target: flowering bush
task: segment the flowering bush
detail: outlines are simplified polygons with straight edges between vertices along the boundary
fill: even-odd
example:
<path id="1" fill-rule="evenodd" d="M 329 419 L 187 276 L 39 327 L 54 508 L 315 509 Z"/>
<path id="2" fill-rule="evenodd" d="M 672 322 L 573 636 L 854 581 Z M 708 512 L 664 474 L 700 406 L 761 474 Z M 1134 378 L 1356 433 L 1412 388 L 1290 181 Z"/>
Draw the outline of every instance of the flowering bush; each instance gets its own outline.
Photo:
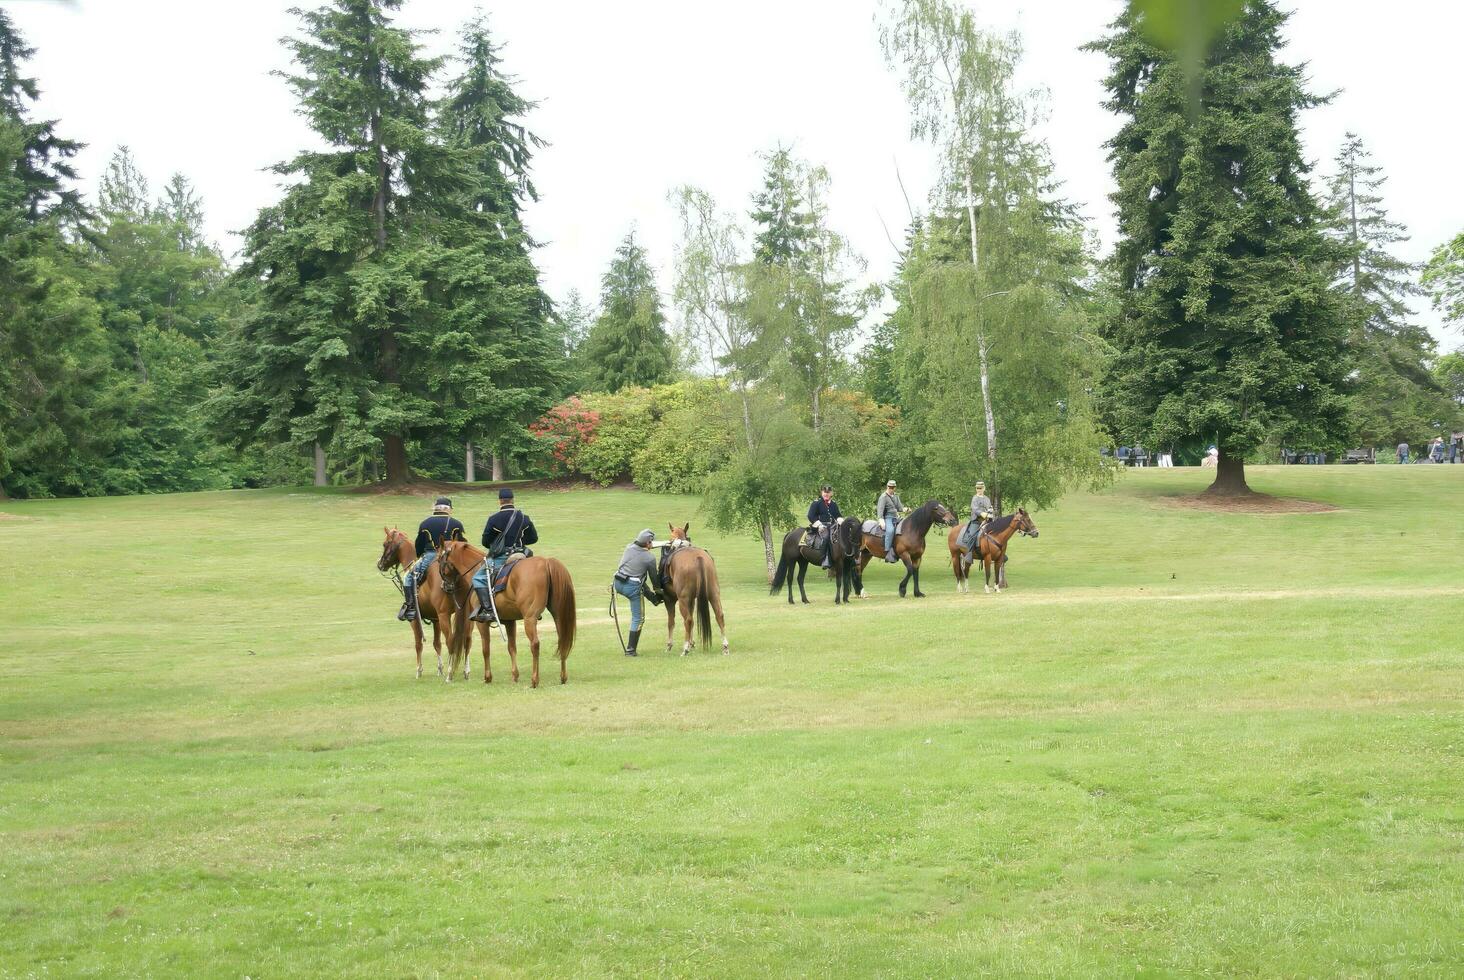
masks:
<path id="1" fill-rule="evenodd" d="M 586 448 L 595 441 L 601 421 L 601 414 L 587 407 L 578 396 L 573 396 L 552 409 L 529 427 L 529 431 L 547 444 L 549 469 L 554 476 L 575 475 L 581 473 L 581 461 Z"/>

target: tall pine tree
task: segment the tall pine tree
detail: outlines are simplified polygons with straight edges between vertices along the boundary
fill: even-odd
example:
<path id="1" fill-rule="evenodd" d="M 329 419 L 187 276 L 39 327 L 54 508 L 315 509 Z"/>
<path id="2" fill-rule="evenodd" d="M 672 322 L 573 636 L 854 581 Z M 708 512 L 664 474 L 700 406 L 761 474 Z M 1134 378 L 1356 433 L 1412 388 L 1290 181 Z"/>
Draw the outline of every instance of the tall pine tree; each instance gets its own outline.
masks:
<path id="1" fill-rule="evenodd" d="M 490 381 L 478 359 L 485 349 L 473 313 L 454 320 L 453 306 L 488 277 L 485 260 L 474 254 L 481 243 L 461 203 L 475 188 L 470 153 L 437 138 L 427 91 L 440 60 L 423 57 L 413 33 L 391 24 L 401 0 L 334 0 L 314 10 L 298 11 L 305 36 L 286 40 L 298 70 L 282 74 L 300 99 L 300 110 L 327 148 L 303 152 L 274 170 L 293 182 L 278 204 L 263 209 L 247 231 L 242 274 L 254 287 L 254 311 L 230 340 L 224 386 L 212 404 L 214 416 L 237 442 L 262 438 L 308 448 L 318 440 L 345 457 L 384 451 L 387 482 L 401 484 L 412 478 L 407 446 L 413 438 L 462 437 L 473 392 Z"/>
<path id="2" fill-rule="evenodd" d="M 603 279 L 599 315 L 590 329 L 584 345 L 584 360 L 591 386 L 611 393 L 628 386 L 648 386 L 670 380 L 674 360 L 660 297 L 646 252 L 636 241 L 631 231 L 619 246 Z"/>
<path id="3" fill-rule="evenodd" d="M 1212 492 L 1245 493 L 1244 457 L 1269 439 L 1307 448 L 1334 446 L 1344 435 L 1346 401 L 1340 390 L 1346 367 L 1347 317 L 1331 283 L 1342 249 L 1325 235 L 1326 214 L 1308 186 L 1308 167 L 1298 135 L 1298 114 L 1321 101 L 1305 90 L 1303 69 L 1277 61 L 1286 16 L 1269 0 L 1247 0 L 1242 16 L 1224 27 L 1198 70 L 1199 104 L 1188 99 L 1189 83 L 1181 58 L 1150 41 L 1140 9 L 1131 3 L 1115 21 L 1108 36 L 1088 46 L 1111 59 L 1106 106 L 1124 121 L 1108 145 L 1114 169 L 1120 237 L 1113 260 L 1122 289 L 1121 308 L 1107 330 L 1116 352 L 1103 388 L 1116 435 L 1160 445 L 1200 437 L 1214 440 L 1221 456 Z"/>
<path id="4" fill-rule="evenodd" d="M 1343 264 L 1337 271 L 1336 284 L 1346 295 L 1350 317 L 1348 341 L 1352 362 L 1350 428 L 1353 442 L 1366 445 L 1389 445 L 1420 438 L 1420 433 L 1441 428 L 1457 411 L 1429 369 L 1437 348 L 1428 330 L 1411 321 L 1408 299 L 1424 293 L 1415 278 L 1421 267 L 1394 255 L 1393 247 L 1408 240 L 1406 227 L 1389 219 L 1381 194 L 1386 178 L 1357 135 L 1349 132 L 1335 160 L 1336 168 L 1327 185 L 1326 203 L 1331 213 L 1334 237 L 1344 246 Z"/>

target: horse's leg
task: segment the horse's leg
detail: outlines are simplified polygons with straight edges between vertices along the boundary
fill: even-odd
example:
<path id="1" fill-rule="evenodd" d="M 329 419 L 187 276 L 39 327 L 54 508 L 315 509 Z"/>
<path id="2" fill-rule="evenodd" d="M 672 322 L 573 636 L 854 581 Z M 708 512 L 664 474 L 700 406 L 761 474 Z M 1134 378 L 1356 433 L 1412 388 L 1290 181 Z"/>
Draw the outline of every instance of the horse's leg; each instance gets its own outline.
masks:
<path id="1" fill-rule="evenodd" d="M 688 655 L 692 647 L 692 638 L 694 614 L 693 599 L 690 595 L 684 595 L 680 600 L 685 637 L 681 657 Z"/>
<path id="2" fill-rule="evenodd" d="M 984 591 L 989 594 L 992 590 L 991 587 L 991 576 L 992 564 L 991 559 L 987 557 L 983 550 L 982 559 L 981 557 L 984 577 Z"/>
<path id="3" fill-rule="evenodd" d="M 424 638 L 420 623 L 420 617 L 411 621 L 414 642 L 416 661 L 416 676 L 418 680 L 422 675 L 422 657 Z"/>
<path id="4" fill-rule="evenodd" d="M 668 618 L 668 625 L 667 638 L 665 650 L 668 654 L 671 651 L 674 640 L 674 628 L 678 601 L 668 596 L 664 599 Z M 792 603 L 791 594 L 791 582 L 789 602 Z"/>
<path id="5" fill-rule="evenodd" d="M 900 598 L 906 597 L 907 591 L 907 585 L 914 573 L 914 567 L 909 558 L 906 556 L 901 559 L 907 572 L 899 584 L 898 591 Z"/>
<path id="6" fill-rule="evenodd" d="M 709 602 L 713 610 L 721 635 L 724 656 L 729 652 L 724 616 L 719 594 L 719 590 L 713 590 L 709 595 Z"/>
<path id="7" fill-rule="evenodd" d="M 507 621 L 503 625 L 507 635 L 507 649 L 511 664 L 511 672 L 514 682 L 518 682 L 519 674 L 516 658 L 516 646 L 517 642 L 516 621 Z"/>
<path id="8" fill-rule="evenodd" d="M 788 604 L 794 604 L 793 596 L 794 560 L 789 560 L 786 580 L 787 588 Z"/>
<path id="9" fill-rule="evenodd" d="M 470 672 L 471 641 L 474 630 L 472 622 L 466 622 L 462 628 L 463 632 L 462 651 L 463 680 L 468 681 Z M 465 608 L 458 615 L 465 617 L 469 614 Z"/>
<path id="10" fill-rule="evenodd" d="M 533 679 L 533 687 L 538 685 L 538 669 L 540 646 L 540 638 L 538 626 L 538 614 L 529 615 L 529 610 L 525 610 L 524 631 L 530 643 L 534 666 Z M 567 676 L 563 659 L 561 656 L 561 685 L 567 681 Z"/>
<path id="11" fill-rule="evenodd" d="M 486 623 L 478 623 L 484 666 L 484 683 L 492 683 L 492 675 L 490 662 L 491 644 L 491 633 Z"/>
<path id="12" fill-rule="evenodd" d="M 444 670 L 442 656 L 441 633 L 440 623 L 441 617 L 438 611 L 434 610 L 433 631 L 433 645 L 436 656 L 438 673 L 440 677 L 450 680 L 450 676 L 444 675 Z"/>
<path id="13" fill-rule="evenodd" d="M 1000 564 L 998 570 L 999 575 L 998 580 L 998 591 L 1008 588 L 1005 573 L 1005 566 L 1008 558 L 1003 554 L 1000 560 Z"/>
<path id="14" fill-rule="evenodd" d="M 912 567 L 914 589 L 913 594 L 915 598 L 923 598 L 927 596 L 920 590 L 919 577 L 921 558 L 917 556 L 913 561 L 913 569 Z"/>
<path id="15" fill-rule="evenodd" d="M 798 583 L 799 591 L 802 603 L 809 605 L 810 601 L 807 596 L 805 586 L 805 579 L 809 565 L 810 564 L 800 558 L 799 564 Z"/>

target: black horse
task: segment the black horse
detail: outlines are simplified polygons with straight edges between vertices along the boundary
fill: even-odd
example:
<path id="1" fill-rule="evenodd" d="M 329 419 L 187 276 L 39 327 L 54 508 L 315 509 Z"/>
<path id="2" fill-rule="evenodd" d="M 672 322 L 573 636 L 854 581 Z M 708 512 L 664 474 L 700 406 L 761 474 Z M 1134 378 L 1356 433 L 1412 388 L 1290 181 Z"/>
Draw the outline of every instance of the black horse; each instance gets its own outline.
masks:
<path id="1" fill-rule="evenodd" d="M 829 529 L 830 572 L 835 581 L 835 604 L 849 601 L 858 575 L 858 564 L 861 548 L 861 520 L 844 516 Z M 824 557 L 820 552 L 802 544 L 806 528 L 795 528 L 787 533 L 783 540 L 781 556 L 768 594 L 775 594 L 786 585 L 789 604 L 793 604 L 793 565 L 797 565 L 797 580 L 802 603 L 809 603 L 804 584 L 809 564 L 820 566 Z"/>

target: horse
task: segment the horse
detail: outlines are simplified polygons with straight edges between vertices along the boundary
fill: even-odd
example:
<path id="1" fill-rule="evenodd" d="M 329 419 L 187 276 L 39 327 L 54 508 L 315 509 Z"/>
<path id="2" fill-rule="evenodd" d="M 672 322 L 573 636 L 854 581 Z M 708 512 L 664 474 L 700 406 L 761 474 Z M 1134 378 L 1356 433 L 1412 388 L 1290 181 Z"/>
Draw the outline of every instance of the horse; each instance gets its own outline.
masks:
<path id="1" fill-rule="evenodd" d="M 897 525 L 894 543 L 895 556 L 905 565 L 906 573 L 899 585 L 899 595 L 905 598 L 909 581 L 914 579 L 914 596 L 919 599 L 925 597 L 919 586 L 919 570 L 925 547 L 925 540 L 933 523 L 938 519 L 947 526 L 957 523 L 958 518 L 943 504 L 932 497 Z M 862 534 L 862 548 L 858 566 L 862 594 L 862 575 L 870 560 L 877 555 L 882 558 L 885 554 L 883 527 L 874 532 Z"/>
<path id="2" fill-rule="evenodd" d="M 422 675 L 422 656 L 424 636 L 420 621 L 424 618 L 432 623 L 434 647 L 439 675 L 443 676 L 442 650 L 441 641 L 445 631 L 450 636 L 450 628 L 456 603 L 444 592 L 437 562 L 433 561 L 417 584 L 418 618 L 411 621 L 416 657 L 416 675 L 419 680 Z M 381 555 L 377 563 L 378 570 L 384 574 L 395 568 L 410 569 L 417 559 L 414 544 L 400 529 L 384 527 L 385 537 Z M 464 680 L 468 676 L 464 665 Z"/>
<path id="3" fill-rule="evenodd" d="M 1039 535 L 1034 523 L 1024 509 L 1019 508 L 1015 513 L 989 522 L 980 540 L 980 555 L 971 557 L 981 559 L 986 578 L 986 592 L 992 592 L 991 571 L 994 565 L 996 571 L 995 591 L 1000 592 L 1006 585 L 1004 568 L 1006 561 L 1005 553 L 1008 541 L 1017 532 L 1037 539 Z M 969 566 L 964 560 L 959 545 L 960 537 L 969 522 L 964 522 L 951 530 L 948 536 L 948 546 L 959 592 L 969 592 Z"/>
<path id="4" fill-rule="evenodd" d="M 859 539 L 861 522 L 854 518 L 840 517 L 830 529 L 830 573 L 836 584 L 836 605 L 842 600 L 847 601 L 850 589 L 849 582 L 858 575 L 853 566 L 859 552 Z M 824 555 L 802 543 L 806 528 L 799 527 L 789 531 L 783 539 L 781 556 L 768 594 L 776 594 L 786 584 L 789 604 L 793 604 L 793 566 L 797 564 L 797 580 L 802 603 L 809 604 L 804 584 L 809 564 L 821 565 Z"/>
<path id="5" fill-rule="evenodd" d="M 538 621 L 547 608 L 556 625 L 561 684 L 567 683 L 566 661 L 572 649 L 576 632 L 576 602 L 571 576 L 561 561 L 551 557 L 528 556 L 515 561 L 505 589 L 494 598 L 499 620 L 504 627 L 513 680 L 517 682 L 519 675 L 516 658 L 517 624 L 521 619 L 532 651 L 531 687 L 538 688 L 540 679 L 539 665 L 540 645 Z M 464 542 L 445 542 L 439 558 L 445 583 L 462 590 L 471 597 L 468 608 L 476 601 L 470 586 L 471 579 L 486 558 L 486 553 Z M 466 661 L 466 616 L 459 621 L 451 656 L 462 655 Z M 483 647 L 485 684 L 492 681 L 490 658 L 491 635 L 485 628 Z"/>
<path id="6" fill-rule="evenodd" d="M 729 652 L 719 586 L 715 563 L 708 552 L 689 543 L 689 523 L 680 527 L 669 523 L 671 544 L 662 562 L 661 576 L 668 617 L 667 653 L 671 650 L 678 604 L 685 627 L 685 637 L 682 656 L 686 656 L 692 647 L 693 611 L 702 646 L 708 646 L 711 641 L 711 616 L 714 612 L 722 638 L 723 655 Z"/>

